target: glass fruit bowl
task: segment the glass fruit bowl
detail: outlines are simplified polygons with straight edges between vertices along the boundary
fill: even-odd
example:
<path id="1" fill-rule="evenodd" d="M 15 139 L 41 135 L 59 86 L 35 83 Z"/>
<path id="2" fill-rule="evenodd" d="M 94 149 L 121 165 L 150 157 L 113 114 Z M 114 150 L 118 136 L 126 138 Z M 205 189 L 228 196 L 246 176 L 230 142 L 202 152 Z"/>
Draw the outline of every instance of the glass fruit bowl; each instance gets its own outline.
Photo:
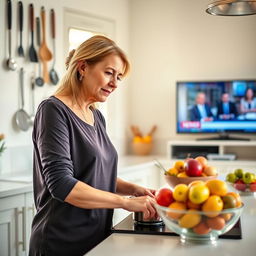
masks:
<path id="1" fill-rule="evenodd" d="M 255 193 L 256 193 L 256 183 L 252 183 L 248 184 L 244 183 L 236 183 L 226 182 L 229 186 L 231 189 L 229 190 L 231 190 L 238 193 L 242 196 L 243 195 L 251 195 Z"/>
<path id="2" fill-rule="evenodd" d="M 237 222 L 242 212 L 244 207 L 243 202 L 239 208 L 233 208 L 225 209 L 221 211 L 217 212 L 218 211 L 213 212 L 196 210 L 184 210 L 172 209 L 168 207 L 164 207 L 159 205 L 160 204 L 155 203 L 155 207 L 159 215 L 162 219 L 167 227 L 172 231 L 179 235 L 182 243 L 189 242 L 209 242 L 213 244 L 217 242 L 219 236 L 229 231 Z"/>
<path id="3" fill-rule="evenodd" d="M 174 188 L 176 185 L 181 184 L 185 184 L 187 185 L 194 181 L 202 181 L 207 182 L 205 181 L 216 179 L 217 177 L 217 175 L 213 176 L 208 176 L 190 177 L 180 177 L 169 175 L 165 175 L 165 177 L 166 181 L 171 188 Z"/>

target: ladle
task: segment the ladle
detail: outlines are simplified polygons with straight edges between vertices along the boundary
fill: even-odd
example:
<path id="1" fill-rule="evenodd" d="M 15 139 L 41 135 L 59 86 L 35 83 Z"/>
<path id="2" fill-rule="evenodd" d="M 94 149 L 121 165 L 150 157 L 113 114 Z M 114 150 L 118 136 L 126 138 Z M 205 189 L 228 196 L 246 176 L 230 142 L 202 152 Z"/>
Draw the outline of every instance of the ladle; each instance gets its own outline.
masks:
<path id="1" fill-rule="evenodd" d="M 50 50 L 48 48 L 46 42 L 46 36 L 45 13 L 45 8 L 43 7 L 41 7 L 41 11 L 42 27 L 42 39 L 41 46 L 39 50 L 39 54 L 42 61 L 43 67 L 43 77 L 45 82 L 48 83 L 49 81 L 49 74 L 47 68 L 47 61 L 50 61 L 52 58 L 52 54 Z"/>
<path id="2" fill-rule="evenodd" d="M 9 37 L 8 44 L 9 58 L 7 60 L 7 66 L 9 70 L 15 71 L 17 67 L 17 63 L 16 62 L 12 57 L 12 53 L 11 49 L 12 43 L 11 37 L 12 19 L 12 7 L 11 0 L 7 0 L 7 15 L 8 31 Z"/>
<path id="3" fill-rule="evenodd" d="M 23 131 L 27 131 L 29 128 L 31 124 L 30 120 L 30 116 L 28 114 L 24 109 L 24 70 L 22 67 L 20 70 L 20 74 L 19 78 L 20 82 L 20 91 L 21 103 L 21 107 L 15 114 L 15 120 L 17 125 L 19 129 Z"/>
<path id="4" fill-rule="evenodd" d="M 164 166 L 156 159 L 154 159 L 155 163 L 156 166 L 160 169 L 164 171 L 164 174 L 168 173 L 167 172 L 166 168 L 164 168 Z"/>

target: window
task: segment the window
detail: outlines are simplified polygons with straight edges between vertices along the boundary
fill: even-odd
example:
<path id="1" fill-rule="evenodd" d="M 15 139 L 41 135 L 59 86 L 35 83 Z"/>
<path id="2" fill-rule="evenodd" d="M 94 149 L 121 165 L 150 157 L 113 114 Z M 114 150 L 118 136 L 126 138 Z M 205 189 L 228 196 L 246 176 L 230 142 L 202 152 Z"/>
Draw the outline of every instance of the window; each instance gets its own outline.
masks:
<path id="1" fill-rule="evenodd" d="M 113 39 L 114 35 L 114 21 L 112 20 L 94 16 L 83 12 L 76 11 L 69 9 L 65 9 L 64 14 L 64 38 L 65 46 L 64 44 L 66 55 L 67 56 L 69 51 L 76 48 L 84 41 L 90 38 L 90 37 L 98 34 L 105 35 Z M 108 110 L 107 103 L 98 103 L 97 107 L 101 111 L 107 121 L 108 118 Z"/>

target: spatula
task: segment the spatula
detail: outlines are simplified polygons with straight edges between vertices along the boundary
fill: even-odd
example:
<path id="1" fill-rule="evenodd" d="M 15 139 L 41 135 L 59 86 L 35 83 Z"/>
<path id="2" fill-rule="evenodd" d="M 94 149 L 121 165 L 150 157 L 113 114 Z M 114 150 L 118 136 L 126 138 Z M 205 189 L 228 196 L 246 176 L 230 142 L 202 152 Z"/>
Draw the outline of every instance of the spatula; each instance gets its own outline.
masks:
<path id="1" fill-rule="evenodd" d="M 20 57 L 24 57 L 24 50 L 22 45 L 22 41 L 23 25 L 23 4 L 20 0 L 18 3 L 19 20 L 19 29 L 20 37 L 20 41 L 18 49 L 18 54 Z"/>
<path id="2" fill-rule="evenodd" d="M 42 27 L 42 39 L 41 46 L 39 50 L 39 54 L 42 61 L 43 67 L 43 77 L 45 82 L 48 83 L 49 83 L 49 74 L 47 68 L 47 61 L 50 61 L 52 58 L 52 54 L 50 50 L 48 48 L 46 42 L 46 33 L 45 16 L 45 8 L 43 7 L 41 7 L 41 11 Z"/>

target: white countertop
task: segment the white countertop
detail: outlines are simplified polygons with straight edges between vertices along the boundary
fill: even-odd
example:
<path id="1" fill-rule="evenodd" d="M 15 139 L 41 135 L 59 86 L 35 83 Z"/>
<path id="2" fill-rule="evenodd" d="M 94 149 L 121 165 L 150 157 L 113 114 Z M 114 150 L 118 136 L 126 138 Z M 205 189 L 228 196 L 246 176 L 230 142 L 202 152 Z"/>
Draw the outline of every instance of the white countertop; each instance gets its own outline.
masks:
<path id="1" fill-rule="evenodd" d="M 216 245 L 207 244 L 198 244 L 188 243 L 182 244 L 179 239 L 179 237 L 170 236 L 133 234 L 125 234 L 115 233 L 111 235 L 88 253 L 85 255 L 94 256 L 102 255 L 109 256 L 154 256 L 158 255 L 163 256 L 168 256 L 172 255 L 179 256 L 196 256 L 200 255 L 215 256 L 219 255 L 224 256 L 254 256 L 256 253 L 256 244 L 255 240 L 256 234 L 256 197 L 252 196 L 241 197 L 245 205 L 245 208 L 241 218 L 242 234 L 242 239 L 237 240 L 225 239 L 219 239 Z"/>
<path id="2" fill-rule="evenodd" d="M 0 198 L 17 194 L 25 192 L 32 191 L 32 172 L 28 173 L 19 173 L 15 174 L 15 173 L 9 175 L 5 174 L 0 176 Z M 154 164 L 154 160 L 157 156 L 135 156 L 131 155 L 129 156 L 123 156 L 119 157 L 118 168 L 118 173 L 125 172 L 137 167 L 142 166 L 152 165 Z M 160 157 L 161 159 L 164 157 Z"/>
<path id="3" fill-rule="evenodd" d="M 0 198 L 1 198 L 14 195 L 17 194 L 29 192 L 31 192 L 33 188 L 32 187 L 32 183 L 28 183 L 7 181 L 0 181 Z"/>
<path id="4" fill-rule="evenodd" d="M 0 198 L 4 196 L 17 194 L 26 191 L 32 191 L 32 171 L 29 173 L 21 173 L 8 175 L 4 175 L 0 176 Z M 143 156 L 127 155 L 125 156 L 120 156 L 118 163 L 118 174 L 125 172 L 129 172 L 130 170 L 135 169 L 139 167 L 145 167 L 154 165 L 155 163 L 154 159 L 158 159 L 163 165 L 166 169 L 170 168 L 172 164 L 177 159 L 169 159 L 164 155 L 153 155 Z M 230 164 L 234 165 L 234 161 L 211 161 L 212 165 L 216 165 L 220 164 L 225 167 L 221 170 L 224 174 Z M 256 168 L 256 161 L 235 161 L 235 162 L 237 166 L 242 166 L 245 162 L 251 166 Z"/>

